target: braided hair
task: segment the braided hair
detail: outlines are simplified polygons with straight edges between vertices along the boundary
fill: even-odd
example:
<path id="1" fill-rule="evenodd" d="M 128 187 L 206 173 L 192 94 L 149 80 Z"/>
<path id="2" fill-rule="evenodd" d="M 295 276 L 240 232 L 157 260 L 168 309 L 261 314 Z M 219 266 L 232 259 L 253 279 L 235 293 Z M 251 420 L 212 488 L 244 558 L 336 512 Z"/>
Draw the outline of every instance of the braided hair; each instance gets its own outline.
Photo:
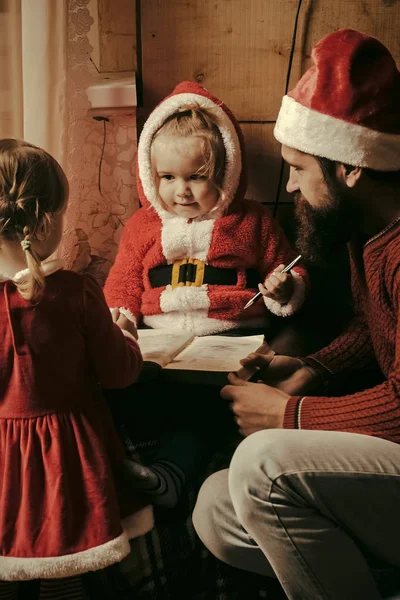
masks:
<path id="1" fill-rule="evenodd" d="M 29 276 L 16 283 L 20 294 L 25 298 L 34 302 L 40 300 L 44 289 L 45 281 L 40 259 L 31 244 L 35 239 L 46 240 L 52 229 L 54 217 L 62 211 L 68 195 L 68 184 L 64 172 L 56 160 L 45 151 L 22 140 L 9 138 L 11 139 L 0 139 L 0 248 L 2 239 L 20 242 L 25 254 Z"/>

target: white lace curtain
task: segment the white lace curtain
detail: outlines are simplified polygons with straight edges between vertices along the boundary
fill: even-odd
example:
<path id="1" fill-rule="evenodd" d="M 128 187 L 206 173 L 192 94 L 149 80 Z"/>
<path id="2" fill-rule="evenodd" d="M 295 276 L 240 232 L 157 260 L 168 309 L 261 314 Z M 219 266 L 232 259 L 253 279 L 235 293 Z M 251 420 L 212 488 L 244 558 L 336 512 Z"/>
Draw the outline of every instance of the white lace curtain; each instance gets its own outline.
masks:
<path id="1" fill-rule="evenodd" d="M 115 257 L 124 222 L 138 206 L 135 191 L 136 122 L 134 116 L 123 116 L 112 119 L 105 130 L 105 124 L 94 121 L 87 113 L 89 106 L 86 91 L 90 79 L 88 59 L 92 49 L 87 38 L 93 20 L 89 12 L 89 5 L 98 7 L 94 0 L 0 0 L 0 137 L 17 136 L 46 149 L 62 164 L 70 183 L 70 199 L 65 221 L 65 232 L 57 255 L 65 259 L 68 268 L 91 272 L 102 284 Z M 100 158 L 104 151 L 101 192 L 98 186 Z"/>
<path id="2" fill-rule="evenodd" d="M 6 0 L 2 17 L 4 30 L 3 41 L 3 58 L 6 75 L 3 93 L 4 105 L 1 136 L 8 135 L 21 137 L 46 149 L 62 162 L 64 153 L 62 141 L 66 116 L 66 88 L 68 0 L 10 0 Z"/>
<path id="3" fill-rule="evenodd" d="M 61 163 L 69 179 L 72 200 L 67 214 L 67 226 L 60 253 L 69 261 L 76 240 L 72 232 L 76 207 L 73 202 L 79 197 L 80 156 L 79 151 L 83 142 L 80 124 L 85 117 L 89 105 L 85 92 L 88 81 L 87 64 L 91 49 L 87 37 L 92 21 L 88 8 L 89 0 L 0 0 L 0 68 L 3 75 L 0 84 L 0 137 L 20 137 L 47 150 Z"/>

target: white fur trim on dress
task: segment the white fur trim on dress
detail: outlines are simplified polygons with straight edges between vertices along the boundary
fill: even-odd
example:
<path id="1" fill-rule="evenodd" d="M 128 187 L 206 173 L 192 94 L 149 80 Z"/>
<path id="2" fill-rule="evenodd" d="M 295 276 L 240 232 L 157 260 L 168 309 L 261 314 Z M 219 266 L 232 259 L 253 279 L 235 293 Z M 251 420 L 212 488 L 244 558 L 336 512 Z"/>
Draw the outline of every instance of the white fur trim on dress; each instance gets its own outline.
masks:
<path id="1" fill-rule="evenodd" d="M 65 266 L 65 261 L 62 259 L 54 259 L 47 262 L 41 263 L 42 270 L 45 277 L 49 276 L 59 270 L 62 270 Z M 14 276 L 10 276 L 5 273 L 0 273 L 0 282 L 11 280 L 15 283 L 20 284 L 25 278 L 29 277 L 30 273 L 29 269 L 27 268 L 14 274 Z"/>
<path id="2" fill-rule="evenodd" d="M 252 319 L 237 321 L 231 321 L 212 318 L 208 317 L 208 311 L 197 310 L 199 311 L 176 312 L 147 316 L 143 318 L 144 323 L 148 326 L 154 329 L 171 329 L 189 331 L 198 336 L 203 336 L 226 332 L 234 329 L 243 328 L 252 328 L 256 329 L 264 327 L 268 327 L 268 318 L 262 318 Z"/>
<path id="3" fill-rule="evenodd" d="M 193 93 L 181 93 L 172 96 L 163 101 L 151 114 L 143 127 L 138 146 L 138 160 L 139 174 L 145 196 L 150 203 L 155 209 L 161 218 L 167 218 L 171 214 L 161 207 L 154 181 L 151 166 L 151 146 L 154 135 L 164 123 L 167 117 L 171 115 L 184 105 L 195 103 L 202 107 L 213 110 L 219 122 L 219 129 L 223 140 L 226 153 L 226 169 L 223 184 L 224 198 L 224 207 L 230 204 L 236 192 L 239 182 L 242 166 L 241 150 L 238 137 L 233 123 L 224 110 L 210 99 L 201 95 Z"/>
<path id="4" fill-rule="evenodd" d="M 154 514 L 152 505 L 147 505 L 142 508 L 131 515 L 123 519 L 121 524 L 129 539 L 131 539 L 147 534 L 154 526 Z"/>
<path id="5" fill-rule="evenodd" d="M 400 170 L 400 135 L 380 132 L 327 115 L 321 113 L 304 106 L 289 96 L 284 96 L 274 131 L 275 138 L 283 145 L 296 149 L 305 153 L 325 158 L 354 166 L 363 167 L 381 171 L 393 171 Z"/>
<path id="6" fill-rule="evenodd" d="M 129 542 L 127 534 L 124 531 L 120 536 L 101 545 L 93 548 L 72 554 L 54 557 L 28 558 L 0 556 L 0 579 L 7 581 L 24 581 L 34 579 L 51 579 L 68 577 L 91 571 L 102 569 L 110 565 L 118 562 L 128 555 L 130 548 Z"/>
<path id="7" fill-rule="evenodd" d="M 284 305 L 282 305 L 278 302 L 270 298 L 264 297 L 264 301 L 267 308 L 276 316 L 285 317 L 293 315 L 302 305 L 304 301 L 306 288 L 304 280 L 296 271 L 292 270 L 291 274 L 293 278 L 294 288 L 293 293 L 288 303 Z"/>
<path id="8" fill-rule="evenodd" d="M 187 219 L 175 215 L 168 219 L 163 219 L 161 234 L 161 240 L 163 253 L 168 262 L 172 263 L 183 258 L 189 257 L 201 260 L 206 262 L 211 242 L 215 220 L 208 215 L 197 219 L 189 223 Z"/>

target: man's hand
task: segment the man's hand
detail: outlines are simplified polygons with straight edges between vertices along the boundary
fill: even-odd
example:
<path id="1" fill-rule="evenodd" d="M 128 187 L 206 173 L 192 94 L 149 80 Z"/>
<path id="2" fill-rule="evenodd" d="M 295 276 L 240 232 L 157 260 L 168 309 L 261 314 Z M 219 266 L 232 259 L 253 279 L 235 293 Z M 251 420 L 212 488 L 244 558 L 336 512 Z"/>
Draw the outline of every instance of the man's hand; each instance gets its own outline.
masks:
<path id="1" fill-rule="evenodd" d="M 116 308 L 111 310 L 112 320 L 119 326 L 122 331 L 126 331 L 132 335 L 137 341 L 138 337 L 138 333 L 135 324 L 131 321 Z"/>
<path id="2" fill-rule="evenodd" d="M 286 406 L 291 395 L 266 385 L 246 382 L 239 378 L 231 372 L 228 376 L 229 385 L 223 387 L 220 394 L 222 398 L 229 401 L 241 434 L 247 436 L 257 431 L 274 428 L 282 428 Z"/>
<path id="3" fill-rule="evenodd" d="M 291 395 L 299 395 L 308 393 L 321 384 L 321 379 L 319 374 L 301 359 L 282 355 L 275 355 L 272 360 L 260 354 L 252 353 L 240 361 L 243 366 L 250 367 L 258 367 L 259 371 L 258 378 L 263 382 L 287 393 Z"/>

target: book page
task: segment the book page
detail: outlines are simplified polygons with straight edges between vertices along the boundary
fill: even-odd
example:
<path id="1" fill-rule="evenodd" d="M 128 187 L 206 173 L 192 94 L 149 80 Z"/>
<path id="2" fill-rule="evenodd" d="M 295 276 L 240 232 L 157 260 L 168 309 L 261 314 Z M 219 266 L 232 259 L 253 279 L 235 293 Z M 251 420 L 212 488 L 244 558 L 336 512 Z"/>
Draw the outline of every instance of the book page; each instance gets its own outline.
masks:
<path id="1" fill-rule="evenodd" d="M 171 329 L 139 329 L 138 332 L 139 337 L 138 341 L 144 360 L 158 363 L 159 365 L 163 367 L 173 360 L 175 356 L 185 348 L 194 338 L 193 334 L 188 332 L 178 331 Z"/>
<path id="2" fill-rule="evenodd" d="M 174 358 L 165 368 L 179 370 L 190 370 L 228 372 L 237 370 L 240 366 L 240 360 L 261 346 L 264 340 L 264 335 L 238 337 L 232 336 L 214 336 L 196 337 L 193 342 Z"/>

